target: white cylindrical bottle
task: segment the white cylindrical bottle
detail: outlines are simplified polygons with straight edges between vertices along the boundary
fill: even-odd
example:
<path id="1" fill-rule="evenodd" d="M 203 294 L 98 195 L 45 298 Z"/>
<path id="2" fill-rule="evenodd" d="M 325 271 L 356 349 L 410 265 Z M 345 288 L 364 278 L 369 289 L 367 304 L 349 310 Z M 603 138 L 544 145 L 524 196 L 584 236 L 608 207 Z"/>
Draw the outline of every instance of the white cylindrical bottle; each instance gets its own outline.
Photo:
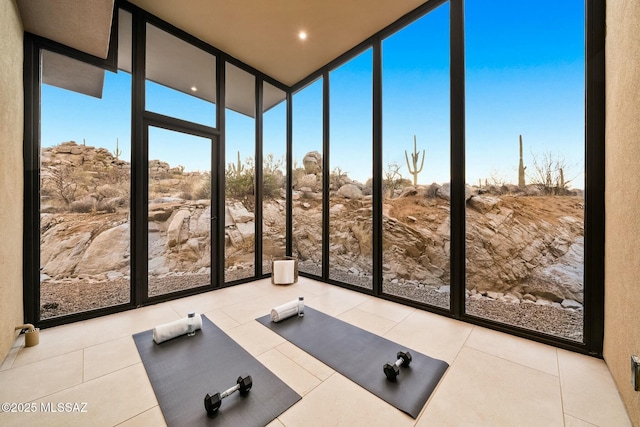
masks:
<path id="1" fill-rule="evenodd" d="M 190 336 L 194 336 L 196 331 L 195 322 L 195 312 L 189 312 L 188 315 L 187 322 L 188 320 L 187 326 L 188 324 L 187 331 L 187 335 Z"/>
<path id="2" fill-rule="evenodd" d="M 298 299 L 298 315 L 299 317 L 303 317 L 304 315 L 304 297 L 300 296 Z"/>

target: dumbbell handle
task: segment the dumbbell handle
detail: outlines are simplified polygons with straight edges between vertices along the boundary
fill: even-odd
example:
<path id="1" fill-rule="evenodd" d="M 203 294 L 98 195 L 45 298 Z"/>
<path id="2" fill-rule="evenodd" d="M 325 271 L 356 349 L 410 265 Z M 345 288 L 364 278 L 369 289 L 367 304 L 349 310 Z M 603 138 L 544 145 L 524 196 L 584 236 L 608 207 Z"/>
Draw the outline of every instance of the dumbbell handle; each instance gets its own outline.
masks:
<path id="1" fill-rule="evenodd" d="M 399 358 L 394 364 L 395 366 L 399 367 L 404 363 L 404 359 L 403 358 Z"/>
<path id="2" fill-rule="evenodd" d="M 223 399 L 227 397 L 240 389 L 240 384 L 236 384 L 236 385 L 226 390 L 220 394 L 220 399 Z"/>

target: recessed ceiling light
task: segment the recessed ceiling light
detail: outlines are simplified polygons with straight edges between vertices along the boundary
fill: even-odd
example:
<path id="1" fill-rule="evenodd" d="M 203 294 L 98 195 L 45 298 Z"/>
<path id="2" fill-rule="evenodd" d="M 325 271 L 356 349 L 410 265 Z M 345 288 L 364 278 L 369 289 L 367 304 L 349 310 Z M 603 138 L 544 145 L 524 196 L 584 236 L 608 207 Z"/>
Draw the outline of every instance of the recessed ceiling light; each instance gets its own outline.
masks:
<path id="1" fill-rule="evenodd" d="M 197 87 L 193 86 L 192 85 L 191 89 L 194 93 L 195 92 L 197 91 Z"/>
<path id="2" fill-rule="evenodd" d="M 306 40 L 307 36 L 307 33 L 304 31 L 300 31 L 298 35 L 299 39 L 304 40 Z"/>

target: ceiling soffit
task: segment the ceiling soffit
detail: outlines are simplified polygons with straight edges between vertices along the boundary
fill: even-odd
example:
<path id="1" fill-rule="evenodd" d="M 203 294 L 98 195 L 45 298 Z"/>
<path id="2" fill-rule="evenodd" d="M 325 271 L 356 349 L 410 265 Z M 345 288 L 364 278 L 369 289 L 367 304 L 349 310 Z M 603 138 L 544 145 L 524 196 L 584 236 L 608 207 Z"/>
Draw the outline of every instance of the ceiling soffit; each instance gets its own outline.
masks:
<path id="1" fill-rule="evenodd" d="M 136 5 L 190 34 L 223 51 L 284 84 L 291 86 L 419 6 L 426 0 L 330 0 L 316 1 L 284 0 L 261 1 L 249 0 L 191 0 L 187 3 L 170 0 L 130 0 Z M 309 35 L 305 41 L 298 39 L 298 33 L 303 30 Z"/>
<path id="2" fill-rule="evenodd" d="M 107 57 L 109 49 L 109 43 L 114 5 L 114 0 L 16 0 L 21 16 L 25 31 L 29 32 L 103 59 Z"/>

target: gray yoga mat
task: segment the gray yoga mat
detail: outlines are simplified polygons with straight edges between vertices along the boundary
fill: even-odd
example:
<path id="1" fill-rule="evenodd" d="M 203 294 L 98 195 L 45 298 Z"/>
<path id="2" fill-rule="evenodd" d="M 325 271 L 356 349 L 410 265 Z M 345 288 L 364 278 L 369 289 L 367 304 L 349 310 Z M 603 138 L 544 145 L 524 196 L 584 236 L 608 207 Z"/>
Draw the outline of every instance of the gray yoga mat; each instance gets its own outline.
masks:
<path id="1" fill-rule="evenodd" d="M 232 339 L 203 315 L 203 327 L 192 338 L 184 335 L 157 345 L 153 340 L 151 330 L 132 335 L 168 426 L 264 426 L 302 398 Z M 237 377 L 246 373 L 252 375 L 253 385 L 248 395 L 244 398 L 237 392 L 224 399 L 218 413 L 212 418 L 208 417 L 204 405 L 204 398 L 207 393 L 221 392 L 236 384 Z"/>
<path id="2" fill-rule="evenodd" d="M 306 306 L 303 317 L 294 316 L 277 323 L 272 322 L 269 314 L 256 320 L 333 369 L 415 419 L 418 415 L 448 367 L 446 362 L 425 355 Z M 387 362 L 395 362 L 397 351 L 411 350 L 412 361 L 409 367 L 401 367 L 396 383 L 388 381 L 383 371 L 383 365 Z"/>

